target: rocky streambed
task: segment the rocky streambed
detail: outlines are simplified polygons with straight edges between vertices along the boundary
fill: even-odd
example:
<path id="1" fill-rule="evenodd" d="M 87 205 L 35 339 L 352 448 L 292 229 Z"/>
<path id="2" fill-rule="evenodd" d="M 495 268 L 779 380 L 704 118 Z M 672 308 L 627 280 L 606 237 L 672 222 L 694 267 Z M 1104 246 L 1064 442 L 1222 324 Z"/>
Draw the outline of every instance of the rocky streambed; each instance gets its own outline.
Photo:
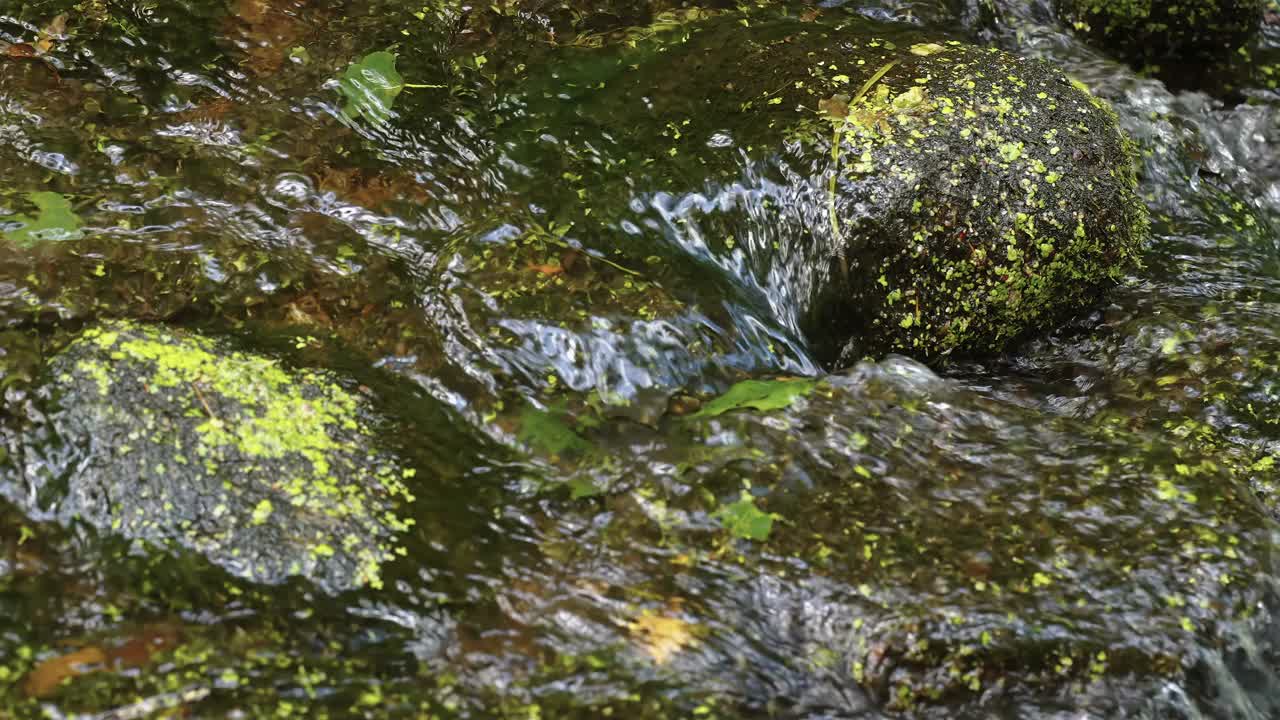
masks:
<path id="1" fill-rule="evenodd" d="M 0 609 L 0 716 L 165 717 L 1102 717 L 1269 718 L 1277 712 L 1275 577 L 1280 336 L 1280 181 L 1275 9 L 1260 3 L 1203 1 L 1181 12 L 1140 2 L 1115 9 L 1085 2 L 607 3 L 436 3 L 201 0 L 173 4 L 41 3 L 0 10 Z"/>

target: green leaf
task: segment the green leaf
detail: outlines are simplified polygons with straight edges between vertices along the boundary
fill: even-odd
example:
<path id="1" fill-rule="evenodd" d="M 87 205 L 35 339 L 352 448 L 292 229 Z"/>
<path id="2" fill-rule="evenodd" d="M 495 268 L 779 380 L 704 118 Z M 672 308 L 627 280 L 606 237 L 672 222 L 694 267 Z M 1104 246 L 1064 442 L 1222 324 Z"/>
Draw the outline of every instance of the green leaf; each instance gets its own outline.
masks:
<path id="1" fill-rule="evenodd" d="M 711 401 L 691 417 L 715 417 L 731 411 L 742 409 L 753 409 L 761 411 L 768 411 L 787 408 L 799 397 L 805 396 L 816 387 L 816 381 L 811 380 L 790 379 L 769 381 L 749 380 L 737 383 L 721 396 Z"/>
<path id="2" fill-rule="evenodd" d="M 759 541 L 766 541 L 770 534 L 775 516 L 763 512 L 755 506 L 754 501 L 750 493 L 743 491 L 739 500 L 731 504 L 721 507 L 714 515 L 731 534 L 738 538 Z"/>
<path id="3" fill-rule="evenodd" d="M 390 118 L 395 99 L 404 88 L 403 78 L 395 68 L 396 56 L 390 52 L 380 51 L 366 55 L 358 62 L 350 64 L 339 81 L 339 90 L 348 100 L 342 111 L 348 118 L 363 117 L 372 124 L 380 125 Z"/>
<path id="4" fill-rule="evenodd" d="M 575 500 L 597 496 L 603 493 L 603 490 L 594 483 L 590 478 L 584 477 L 574 477 L 569 480 L 568 485 L 570 489 L 570 499 Z"/>
<path id="5" fill-rule="evenodd" d="M 38 213 L 35 219 L 25 215 L 12 216 L 11 220 L 22 223 L 21 227 L 4 233 L 5 238 L 18 244 L 28 246 L 38 242 L 74 240 L 82 238 L 81 221 L 72 209 L 71 204 L 65 197 L 55 192 L 42 191 L 27 194 L 26 199 L 37 207 Z"/>
<path id="6" fill-rule="evenodd" d="M 566 425 L 554 414 L 528 406 L 521 413 L 521 427 L 517 436 L 519 440 L 535 450 L 551 455 L 560 455 L 568 452 L 589 450 L 591 445 Z"/>

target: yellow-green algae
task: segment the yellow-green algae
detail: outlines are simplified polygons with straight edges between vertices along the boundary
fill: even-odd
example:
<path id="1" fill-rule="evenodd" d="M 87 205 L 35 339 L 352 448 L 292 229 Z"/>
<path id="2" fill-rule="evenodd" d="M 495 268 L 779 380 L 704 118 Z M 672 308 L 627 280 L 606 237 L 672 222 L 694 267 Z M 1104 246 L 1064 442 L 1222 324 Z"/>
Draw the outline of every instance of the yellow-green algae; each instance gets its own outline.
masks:
<path id="1" fill-rule="evenodd" d="M 852 335 L 840 354 L 845 363 L 865 354 L 904 352 L 917 357 L 1000 350 L 1019 335 L 1093 303 L 1100 289 L 1119 281 L 1134 264 L 1148 230 L 1147 212 L 1136 192 L 1135 151 L 1108 105 L 1050 66 L 990 48 L 977 48 L 957 42 L 916 42 L 843 34 L 836 29 L 765 45 L 758 51 L 760 64 L 773 67 L 807 47 L 807 74 L 781 95 L 782 107 L 791 107 L 790 138 L 832 158 L 828 189 L 830 227 L 815 230 L 831 238 L 825 289 L 814 302 L 808 324 L 811 335 Z M 773 101 L 757 97 L 756 108 Z"/>
<path id="2" fill-rule="evenodd" d="M 72 479 L 62 510 L 127 536 L 159 542 L 173 541 L 200 550 L 239 576 L 276 583 L 291 575 L 304 575 L 331 589 L 381 585 L 381 565 L 403 551 L 393 540 L 413 523 L 397 514 L 400 506 L 414 499 L 403 481 L 414 474 L 379 449 L 362 403 L 327 373 L 309 369 L 288 370 L 275 359 L 235 351 L 198 334 L 127 322 L 112 322 L 87 329 L 52 362 L 61 396 L 63 434 L 83 446 L 87 464 Z"/>
<path id="3" fill-rule="evenodd" d="M 1266 571 L 1273 551 L 1272 520 L 1248 484 L 1248 472 L 1222 450 L 1188 443 L 1178 434 L 1133 431 L 1129 418 L 1088 423 L 986 398 L 898 357 L 822 379 L 801 403 L 764 411 L 697 416 L 666 425 L 656 448 L 683 448 L 676 484 L 641 463 L 627 464 L 627 483 L 612 486 L 611 515 L 594 536 L 571 538 L 601 548 L 588 562 L 634 563 L 634 547 L 650 542 L 697 563 L 737 563 L 743 573 L 731 581 L 743 594 L 703 611 L 701 621 L 767 638 L 772 631 L 802 643 L 840 678 L 849 678 L 874 702 L 892 711 L 921 712 L 921 717 L 981 716 L 1020 698 L 1071 694 L 1093 717 L 1119 716 L 1110 703 L 1141 697 L 1160 684 L 1194 682 L 1205 655 L 1265 627 L 1270 590 L 1254 579 Z M 704 522 L 741 500 L 746 486 L 756 519 L 775 518 L 748 542 Z"/>
<path id="4" fill-rule="evenodd" d="M 849 84 L 836 67 L 813 65 L 807 86 L 834 131 L 832 192 L 858 195 L 891 191 L 910 206 L 887 207 L 890 216 L 854 220 L 847 240 L 832 216 L 840 263 L 834 287 L 847 298 L 822 301 L 816 309 L 826 323 L 850 325 L 847 320 L 829 318 L 832 311 L 857 315 L 851 308 L 869 310 L 860 341 L 846 347 L 846 362 L 860 352 L 899 351 L 922 357 L 959 351 L 998 350 L 1022 333 L 1089 303 L 1100 286 L 1119 281 L 1134 264 L 1147 230 L 1147 214 L 1136 194 L 1135 153 L 1108 105 L 1048 67 L 993 49 L 972 48 L 953 41 L 887 49 L 875 61 L 882 73 L 867 80 L 868 90 L 851 101 L 839 93 Z M 891 242 L 874 236 L 888 229 L 902 235 Z M 891 47 L 893 42 L 872 40 L 864 48 Z"/>

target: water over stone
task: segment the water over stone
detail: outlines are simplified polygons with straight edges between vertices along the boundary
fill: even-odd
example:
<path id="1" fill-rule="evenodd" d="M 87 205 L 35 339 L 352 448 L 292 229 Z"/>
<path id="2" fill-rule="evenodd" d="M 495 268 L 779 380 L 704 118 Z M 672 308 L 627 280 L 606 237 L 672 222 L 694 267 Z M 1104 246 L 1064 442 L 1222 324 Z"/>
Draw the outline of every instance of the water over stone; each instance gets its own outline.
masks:
<path id="1" fill-rule="evenodd" d="M 171 544 L 198 551 L 238 576 L 274 585 L 294 575 L 306 576 L 330 591 L 380 584 L 381 564 L 396 557 L 396 536 L 409 528 L 397 509 L 414 499 L 403 482 L 413 473 L 402 469 L 394 457 L 373 447 L 373 418 L 362 399 L 325 371 L 289 370 L 266 356 L 242 353 L 197 334 L 126 322 L 113 322 L 86 329 L 50 362 L 52 402 L 15 452 L 19 473 L 5 484 L 7 493 L 37 517 L 84 521 L 102 530 L 163 547 Z"/>
<path id="2" fill-rule="evenodd" d="M 921 358 L 992 351 L 1090 305 L 1131 266 L 1147 229 L 1146 212 L 1135 192 L 1134 154 L 1108 105 L 1046 64 L 863 19 L 846 17 L 840 22 L 781 20 L 741 24 L 729 17 L 681 26 L 678 37 L 637 42 L 627 51 L 568 51 L 556 66 L 555 87 L 537 80 L 524 84 L 522 101 L 540 124 L 554 114 L 579 137 L 598 126 L 636 148 L 632 186 L 663 212 L 663 222 L 682 250 L 732 273 L 798 315 L 781 319 L 804 333 L 820 357 L 843 365 L 866 355 L 900 352 Z M 598 178 L 603 171 L 588 153 L 562 148 L 558 159 L 575 173 Z M 593 218 L 627 217 L 594 194 Z M 602 107 L 633 106 L 626 118 Z M 634 176 L 653 174 L 653 185 Z"/>

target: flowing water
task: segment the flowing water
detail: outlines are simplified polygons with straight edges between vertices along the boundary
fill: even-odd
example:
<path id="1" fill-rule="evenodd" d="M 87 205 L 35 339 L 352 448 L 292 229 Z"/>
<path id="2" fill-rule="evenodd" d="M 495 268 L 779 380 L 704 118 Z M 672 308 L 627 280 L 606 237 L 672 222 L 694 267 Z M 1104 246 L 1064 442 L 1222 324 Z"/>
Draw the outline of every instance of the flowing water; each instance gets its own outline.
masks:
<path id="1" fill-rule="evenodd" d="M 1277 543 L 1280 529 L 1280 99 L 1268 59 L 1280 52 L 1280 25 L 1267 25 L 1251 78 L 1174 92 L 1193 72 L 1139 73 L 1072 37 L 1039 1 L 998 6 L 920 1 L 789 3 L 497 3 L 277 0 L 0 1 L 0 554 L 0 717 L 1023 718 L 1273 718 L 1280 712 Z M 617 81 L 627 47 L 652 60 L 703 23 L 762 24 L 784 14 L 794 22 L 874 22 L 878 32 L 973 40 L 1054 63 L 1110 101 L 1142 152 L 1141 186 L 1154 226 L 1141 266 L 1090 313 L 1030 337 L 1002 355 L 923 364 L 897 356 L 830 368 L 801 331 L 812 288 L 809 231 L 825 222 L 826 206 L 797 197 L 789 177 L 821 169 L 786 167 L 710 116 L 723 74 L 693 81 L 659 69 L 630 84 Z M 400 512 L 414 521 L 375 586 L 356 589 L 302 572 L 255 583 L 235 549 L 260 541 L 233 536 L 222 549 L 159 544 L 88 521 L 57 494 L 87 467 L 69 428 L 98 443 L 75 410 L 52 410 L 58 354 L 81 329 L 113 318 L 197 332 L 293 368 L 320 371 L 371 407 L 369 457 L 395 456 L 415 500 Z M 132 500 L 172 524 L 199 524 L 208 507 L 150 505 Z M 645 127 L 656 106 L 690 112 L 691 124 Z M 748 78 L 729 43 L 705 66 Z"/>

